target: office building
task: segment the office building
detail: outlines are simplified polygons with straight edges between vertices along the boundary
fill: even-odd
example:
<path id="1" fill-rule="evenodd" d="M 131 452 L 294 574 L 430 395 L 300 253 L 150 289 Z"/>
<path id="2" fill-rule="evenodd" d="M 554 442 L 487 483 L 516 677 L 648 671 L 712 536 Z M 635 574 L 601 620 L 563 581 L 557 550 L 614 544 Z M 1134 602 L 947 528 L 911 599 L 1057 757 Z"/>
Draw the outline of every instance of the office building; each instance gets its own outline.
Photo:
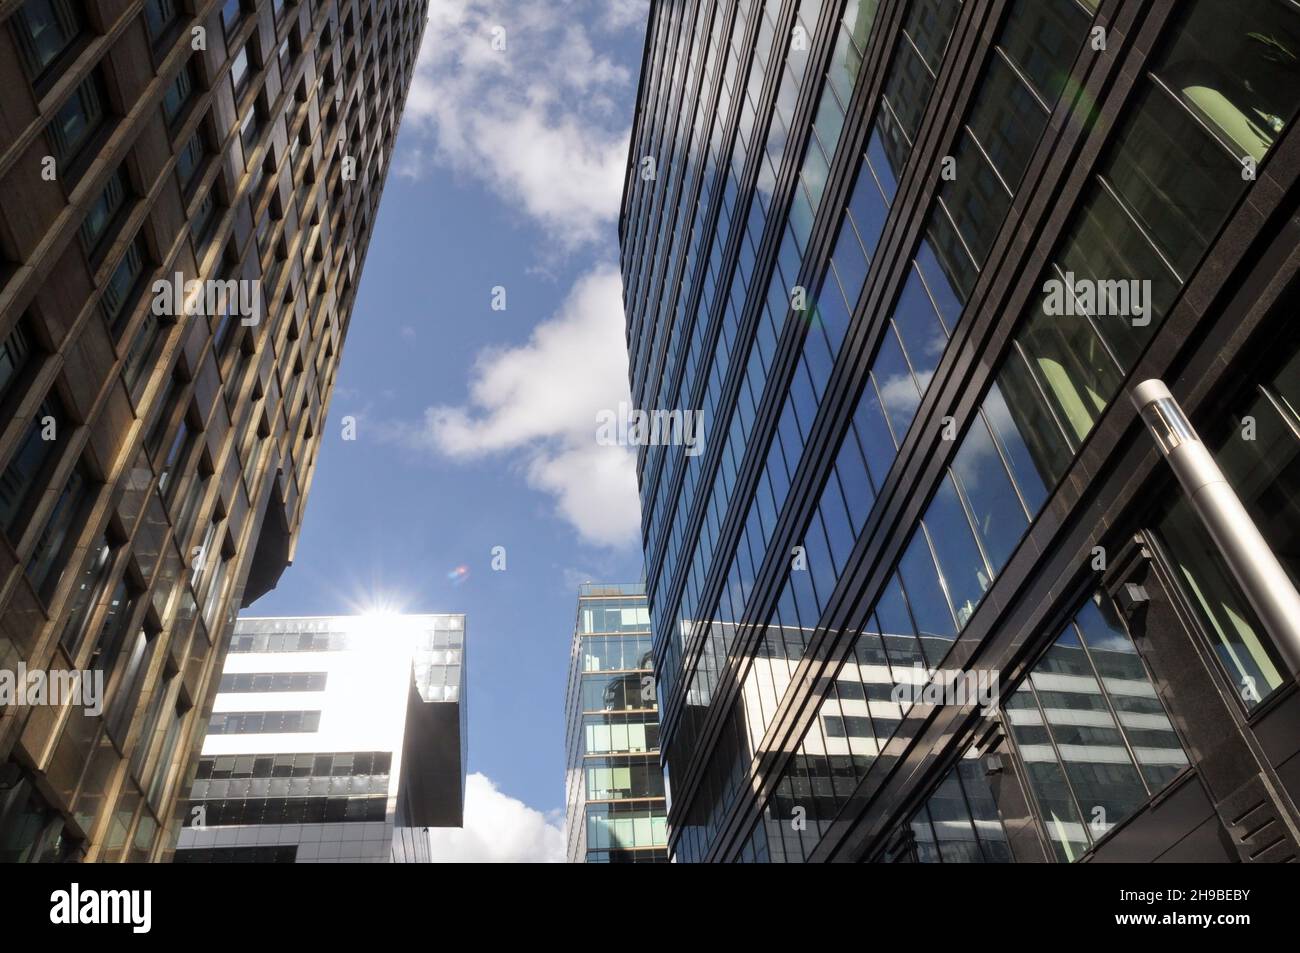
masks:
<path id="1" fill-rule="evenodd" d="M 704 449 L 637 448 L 663 755 L 670 787 L 669 850 L 675 861 L 1266 861 L 1295 859 L 1300 815 L 1300 704 L 1294 624 L 1257 611 L 1138 414 L 1133 397 L 1138 382 L 1163 380 L 1220 466 L 1291 583 L 1300 578 L 1300 344 L 1295 336 L 1300 7 L 1289 0 L 885 0 L 691 0 L 652 4 L 619 226 L 634 406 L 704 411 Z"/>
<path id="2" fill-rule="evenodd" d="M 666 861 L 665 790 L 659 755 L 657 706 L 652 673 L 649 617 L 643 585 L 601 585 L 588 583 L 581 586 L 572 645 L 566 704 L 566 855 L 570 863 L 649 863 Z"/>
<path id="3" fill-rule="evenodd" d="M 103 681 L 102 706 L 0 705 L 0 860 L 165 860 L 180 828 L 176 804 L 199 746 L 235 614 L 274 585 L 291 560 L 321 441 L 341 426 L 327 418 L 335 376 L 422 31 L 427 3 L 344 0 L 11 0 L 0 4 L 0 608 L 0 672 L 84 673 L 84 685 Z"/>
<path id="4" fill-rule="evenodd" d="M 465 619 L 463 615 L 364 615 L 308 618 L 241 618 L 237 623 L 188 799 L 175 860 L 179 863 L 244 862 L 430 862 L 429 828 L 462 825 L 466 762 Z"/>

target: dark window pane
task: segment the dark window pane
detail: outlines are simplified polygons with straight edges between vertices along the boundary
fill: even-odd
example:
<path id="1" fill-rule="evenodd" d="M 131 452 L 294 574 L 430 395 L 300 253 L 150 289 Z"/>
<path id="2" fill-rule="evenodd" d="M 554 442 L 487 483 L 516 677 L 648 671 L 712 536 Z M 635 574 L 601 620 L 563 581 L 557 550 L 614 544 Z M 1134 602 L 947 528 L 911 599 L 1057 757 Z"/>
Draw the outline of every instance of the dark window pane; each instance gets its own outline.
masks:
<path id="1" fill-rule="evenodd" d="M 1014 0 L 1000 37 L 1000 47 L 1031 82 L 1042 99 L 1050 105 L 1055 103 L 1063 90 L 1076 55 L 1087 29 L 1089 18 L 1076 0 Z"/>
<path id="2" fill-rule="evenodd" d="M 935 247 L 927 237 L 919 243 L 915 257 L 915 265 L 920 272 L 940 319 L 950 336 L 964 307 L 965 295 L 959 293 L 950 274 L 950 265 L 941 263 Z M 952 235 L 951 223 L 944 216 L 943 220 L 946 224 L 947 234 Z M 937 219 L 932 215 L 931 224 Z M 969 261 L 963 249 L 962 254 Z"/>
<path id="3" fill-rule="evenodd" d="M 940 484 L 926 512 L 922 525 L 928 531 L 959 629 L 964 626 L 978 605 L 991 582 L 989 571 L 975 543 L 970 523 L 949 474 Z"/>
<path id="4" fill-rule="evenodd" d="M 868 257 L 863 251 L 849 213 L 846 210 L 832 253 L 835 274 L 851 298 L 850 307 L 855 306 L 867 274 L 868 264 Z M 831 281 L 828 275 L 827 284 Z M 874 183 L 870 186 L 874 191 Z"/>
<path id="5" fill-rule="evenodd" d="M 1187 16 L 1156 72 L 1198 117 L 1212 126 L 1236 154 L 1260 160 L 1294 116 L 1300 101 L 1296 54 L 1300 44 L 1300 11 L 1294 3 L 1271 0 L 1241 0 L 1232 4 L 1202 3 L 1179 5 Z"/>
<path id="6" fill-rule="evenodd" d="M 918 526 L 899 564 L 898 571 L 918 632 L 928 665 L 937 666 L 945 655 L 956 633 L 947 598 L 941 585 L 925 533 Z M 887 641 L 887 650 L 892 652 L 892 648 Z M 882 614 L 882 626 L 886 622 Z"/>
<path id="7" fill-rule="evenodd" d="M 42 404 L 0 478 L 0 526 L 15 546 L 30 519 L 38 492 L 44 490 L 49 471 L 53 466 L 63 445 L 58 438 L 71 426 L 61 401 L 52 393 Z"/>
<path id="8" fill-rule="evenodd" d="M 1159 86 L 1149 85 L 1143 93 L 1128 123 L 1115 134 L 1116 149 L 1103 174 L 1179 275 L 1185 277 L 1190 274 L 1244 188 L 1240 163 L 1225 151 L 1188 112 Z"/>
<path id="9" fill-rule="evenodd" d="M 979 197 L 972 193 L 967 197 L 977 203 L 949 211 L 943 201 L 936 201 L 932 208 L 925 235 L 917 251 L 917 262 L 940 308 L 940 314 L 951 334 L 978 275 L 978 266 L 950 214 L 962 215 L 973 224 L 980 220 L 979 228 L 984 229 L 984 236 L 989 242 L 1006 212 L 995 210 L 985 211 L 978 206 Z M 972 239 L 984 241 L 972 233 Z"/>
<path id="10" fill-rule="evenodd" d="M 854 536 L 860 532 L 869 513 L 875 496 L 854 429 L 850 427 L 846 433 L 835 463 L 835 474 L 838 478 L 848 510 Z"/>
<path id="11" fill-rule="evenodd" d="M 193 61 L 187 61 L 165 93 L 163 100 L 163 110 L 165 120 L 169 127 L 175 126 L 183 114 L 186 106 L 192 99 L 195 85 Z"/>
<path id="12" fill-rule="evenodd" d="M 1284 417 L 1283 402 L 1271 394 L 1258 396 L 1241 415 L 1234 415 L 1225 437 L 1214 444 L 1215 455 L 1225 474 L 1265 538 L 1296 584 L 1300 586 L 1300 439 L 1295 422 Z M 1300 368 L 1299 354 L 1290 361 L 1293 368 Z"/>
<path id="13" fill-rule="evenodd" d="M 923 387 L 927 385 L 947 345 L 948 339 L 917 268 L 909 268 L 907 281 L 900 295 L 894 311 L 893 320 L 909 361 Z"/>
<path id="14" fill-rule="evenodd" d="M 61 54 L 71 46 L 82 30 L 82 20 L 78 3 L 68 0 L 27 0 L 15 14 L 13 20 L 15 37 L 30 78 L 35 82 L 45 79 L 47 70 Z"/>
<path id="15" fill-rule="evenodd" d="M 921 394 L 906 362 L 896 336 L 891 327 L 885 330 L 880 347 L 873 365 L 872 376 L 876 381 L 881 400 L 889 420 L 896 442 L 901 445 L 919 405 Z"/>
<path id="16" fill-rule="evenodd" d="M 1052 409 L 1067 427 L 1076 445 L 1085 438 L 1120 386 L 1121 374 L 1113 359 L 1097 334 L 1092 319 L 1085 314 L 1049 315 L 1032 310 L 1018 337 L 1018 341 L 1043 393 L 1052 401 Z"/>
<path id="17" fill-rule="evenodd" d="M 1000 571 L 1021 539 L 1028 524 L 1028 519 L 1013 486 L 998 449 L 981 414 L 974 419 L 952 463 L 952 473 L 964 494 L 970 509 L 977 534 L 994 572 Z"/>
<path id="18" fill-rule="evenodd" d="M 872 257 L 888 215 L 889 207 L 887 197 L 883 195 L 870 166 L 863 160 L 848 205 L 848 213 L 852 218 L 867 259 Z M 860 290 L 860 284 L 850 292 L 856 296 Z"/>
<path id="19" fill-rule="evenodd" d="M 1063 275 L 1071 275 L 1075 286 L 1090 280 L 1098 291 L 1097 302 L 1104 293 L 1109 314 L 1099 315 L 1097 307 L 1090 308 L 1075 294 L 1075 310 L 1079 313 L 1086 311 L 1094 315 L 1096 328 L 1116 359 L 1126 369 L 1131 367 L 1169 309 L 1181 286 L 1181 282 L 1124 211 L 1108 189 L 1096 185 L 1083 205 L 1056 255 L 1060 267 L 1048 276 L 1061 280 Z M 1120 296 L 1117 281 L 1135 281 L 1150 282 L 1148 297 L 1145 292 L 1146 284 L 1138 286 L 1143 296 L 1143 314 L 1116 314 L 1112 301 Z M 1134 311 L 1130 293 L 1129 309 Z"/>
<path id="20" fill-rule="evenodd" d="M 110 278 L 101 298 L 101 305 L 115 338 L 120 337 L 127 324 L 144 269 L 145 258 L 142 238 L 138 236 L 127 249 Z"/>
<path id="21" fill-rule="evenodd" d="M 205 150 L 201 131 L 196 131 L 184 148 L 177 157 L 176 167 L 183 192 L 188 193 L 190 188 L 194 181 L 195 174 L 200 166 Z"/>
<path id="22" fill-rule="evenodd" d="M 1219 554 L 1216 546 L 1184 499 L 1180 498 L 1157 525 L 1158 534 L 1165 546 L 1186 596 L 1198 612 L 1211 640 L 1212 647 L 1246 707 L 1251 709 L 1283 683 L 1282 666 L 1268 637 Z"/>
<path id="23" fill-rule="evenodd" d="M 917 0 L 912 6 L 904 28 L 912 42 L 932 71 L 937 73 L 961 5 L 960 0 Z"/>
<path id="24" fill-rule="evenodd" d="M 105 114 L 99 78 L 96 72 L 90 76 L 72 93 L 52 119 L 47 129 L 60 167 L 65 167 L 74 161 L 93 134 L 103 123 Z"/>
<path id="25" fill-rule="evenodd" d="M 61 642 L 72 659 L 77 659 L 85 638 L 89 633 L 88 622 L 105 589 L 112 566 L 112 557 L 116 547 L 107 537 L 103 537 L 93 548 L 69 601 L 71 609 L 61 635 Z"/>
<path id="26" fill-rule="evenodd" d="M 145 13 L 146 25 L 151 39 L 156 40 L 160 38 L 164 32 L 177 18 L 178 12 L 175 0 L 148 0 L 145 5 Z"/>
<path id="27" fill-rule="evenodd" d="M 1058 482 L 1073 456 L 1057 420 L 1052 414 L 1019 349 L 1014 347 L 1007 355 L 997 379 L 985 400 L 985 411 L 991 426 L 1009 456 L 1014 477 L 1032 513 L 1037 513 L 1051 488 Z"/>
<path id="28" fill-rule="evenodd" d="M 89 255 L 94 259 L 125 203 L 127 192 L 127 185 L 123 169 L 119 168 L 111 175 L 99 197 L 89 209 L 81 227 L 81 237 L 83 246 Z"/>
<path id="29" fill-rule="evenodd" d="M 0 346 L 0 406 L 6 401 L 15 385 L 19 381 L 30 364 L 33 354 L 32 341 L 27 329 L 26 319 L 20 319 Z"/>
<path id="30" fill-rule="evenodd" d="M 869 472 L 876 492 L 880 491 L 897 451 L 886 421 L 885 414 L 874 382 L 870 377 L 866 382 L 854 415 L 853 427 L 858 436 Z"/>

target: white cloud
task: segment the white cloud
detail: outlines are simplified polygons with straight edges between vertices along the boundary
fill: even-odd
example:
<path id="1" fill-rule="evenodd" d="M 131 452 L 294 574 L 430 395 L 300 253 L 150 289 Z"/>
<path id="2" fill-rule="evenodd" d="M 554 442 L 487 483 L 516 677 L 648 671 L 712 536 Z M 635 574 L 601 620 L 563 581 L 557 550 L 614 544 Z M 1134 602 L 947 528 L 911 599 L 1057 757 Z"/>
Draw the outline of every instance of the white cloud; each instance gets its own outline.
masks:
<path id="1" fill-rule="evenodd" d="M 475 361 L 466 404 L 427 407 L 421 427 L 398 432 L 401 440 L 464 461 L 496 454 L 511 456 L 531 486 L 553 496 L 559 513 L 590 543 L 614 548 L 636 542 L 640 520 L 633 451 L 626 447 L 596 444 L 597 415 L 630 401 L 620 277 L 611 266 L 599 266 L 578 280 L 555 314 L 535 328 L 528 341 L 518 347 L 483 350 Z"/>
<path id="2" fill-rule="evenodd" d="M 405 114 L 408 129 L 395 162 L 399 174 L 417 179 L 435 168 L 480 183 L 542 230 L 541 263 L 528 273 L 552 274 L 556 262 L 579 250 L 604 255 L 612 244 L 623 184 L 637 65 L 607 51 L 615 45 L 640 51 L 637 41 L 645 26 L 648 0 L 434 0 Z M 529 485 L 553 497 L 557 511 L 590 543 L 617 548 L 637 540 L 639 521 L 634 454 L 626 448 L 595 445 L 596 415 L 629 400 L 621 291 L 616 269 L 600 265 L 575 283 L 562 307 L 521 346 L 481 352 L 472 370 L 465 402 L 428 408 L 421 426 L 388 428 L 402 439 L 453 458 L 471 459 L 499 453 L 517 468 Z M 493 49 L 493 40 L 504 36 L 505 50 Z"/>
<path id="3" fill-rule="evenodd" d="M 602 24 L 608 30 L 620 30 L 629 27 L 637 27 L 644 28 L 648 14 L 649 0 L 605 0 L 603 5 L 604 13 Z"/>
<path id="4" fill-rule="evenodd" d="M 630 132 L 629 110 L 615 104 L 614 95 L 628 100 L 637 77 L 633 67 L 615 61 L 593 47 L 592 31 L 643 30 L 648 4 L 643 0 L 434 0 L 404 116 L 420 135 L 413 145 L 408 140 L 396 161 L 397 173 L 418 179 L 432 162 L 478 180 L 537 222 L 566 250 L 603 239 L 619 208 Z M 498 30 L 504 30 L 505 50 L 492 48 Z"/>
<path id="5" fill-rule="evenodd" d="M 553 814 L 549 816 L 501 792 L 492 781 L 481 773 L 471 773 L 466 780 L 464 826 L 460 828 L 429 828 L 432 858 L 437 862 L 549 863 L 565 862 L 563 820 Z"/>
<path id="6" fill-rule="evenodd" d="M 588 570 L 569 566 L 571 567 L 564 567 L 561 571 L 564 589 L 572 591 L 576 593 L 582 585 L 592 582 L 595 578 L 601 578 L 601 574 L 595 573 Z"/>
<path id="7" fill-rule="evenodd" d="M 528 472 L 530 482 L 555 496 L 560 514 L 589 542 L 607 546 L 620 546 L 634 543 L 639 537 L 640 507 L 635 474 L 635 456 L 626 448 L 591 445 L 552 455 L 539 455 L 530 462 Z"/>

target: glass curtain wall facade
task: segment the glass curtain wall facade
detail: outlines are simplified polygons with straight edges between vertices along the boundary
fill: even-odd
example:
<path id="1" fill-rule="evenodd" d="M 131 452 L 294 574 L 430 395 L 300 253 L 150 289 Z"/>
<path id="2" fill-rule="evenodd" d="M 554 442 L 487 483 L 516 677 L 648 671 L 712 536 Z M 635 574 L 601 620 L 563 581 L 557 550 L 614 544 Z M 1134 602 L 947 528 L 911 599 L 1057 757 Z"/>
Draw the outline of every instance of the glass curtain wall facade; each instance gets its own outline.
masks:
<path id="1" fill-rule="evenodd" d="M 1123 0 L 703 0 L 652 6 L 620 224 L 632 392 L 639 408 L 703 412 L 705 451 L 688 458 L 678 446 L 641 448 L 638 469 L 664 765 L 671 783 L 670 852 L 677 861 L 923 860 L 1282 859 L 1294 855 L 1297 744 L 1296 682 L 1155 452 L 1126 395 L 1133 382 L 1157 376 L 1173 387 L 1293 578 L 1300 578 L 1294 487 L 1295 343 L 1282 314 L 1294 303 L 1295 153 L 1300 6 L 1286 0 L 1152 6 Z M 938 699 L 925 691 L 960 673 L 992 686 L 994 706 Z M 1224 754 L 1211 714 L 1230 729 L 1234 757 Z"/>
<path id="2" fill-rule="evenodd" d="M 659 762 L 659 727 L 652 671 L 649 616 L 643 586 L 583 584 L 580 591 L 566 702 L 566 853 L 570 863 L 642 863 L 667 861 L 664 777 Z"/>
<path id="3" fill-rule="evenodd" d="M 153 861 L 168 857 L 179 830 L 178 798 L 187 790 L 235 614 L 271 587 L 291 560 L 326 424 L 336 371 L 425 20 L 426 2 L 231 0 L 98 2 L 27 0 L 0 9 L 0 608 L 0 672 L 81 673 L 85 686 L 102 679 L 101 706 L 0 703 L 0 860 Z"/>
<path id="4" fill-rule="evenodd" d="M 465 617 L 461 615 L 394 615 L 379 617 L 242 618 L 237 622 L 192 786 L 183 805 L 185 820 L 173 861 L 180 863 L 255 862 L 286 863 L 431 862 L 428 826 L 459 826 L 463 815 L 465 764 Z"/>

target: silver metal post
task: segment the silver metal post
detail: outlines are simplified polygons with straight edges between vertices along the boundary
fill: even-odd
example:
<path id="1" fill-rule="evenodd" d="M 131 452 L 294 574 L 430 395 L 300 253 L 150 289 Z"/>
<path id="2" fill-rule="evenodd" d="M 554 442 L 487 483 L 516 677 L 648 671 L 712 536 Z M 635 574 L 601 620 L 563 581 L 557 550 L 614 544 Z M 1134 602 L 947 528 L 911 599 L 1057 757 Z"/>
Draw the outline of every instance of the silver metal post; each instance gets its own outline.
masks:
<path id="1" fill-rule="evenodd" d="M 1300 594 L 1220 469 L 1164 383 L 1156 378 L 1137 384 L 1131 396 L 1141 416 L 1186 493 L 1189 500 L 1263 625 L 1268 630 L 1292 674 L 1300 672 Z"/>

